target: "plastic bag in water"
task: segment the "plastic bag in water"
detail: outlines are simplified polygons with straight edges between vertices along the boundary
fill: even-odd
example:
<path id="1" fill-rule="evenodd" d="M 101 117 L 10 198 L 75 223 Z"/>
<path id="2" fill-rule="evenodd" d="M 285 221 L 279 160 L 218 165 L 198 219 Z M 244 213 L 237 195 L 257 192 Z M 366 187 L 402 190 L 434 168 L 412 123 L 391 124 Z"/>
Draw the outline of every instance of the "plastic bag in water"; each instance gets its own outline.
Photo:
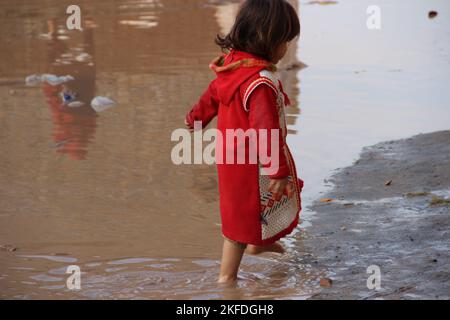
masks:
<path id="1" fill-rule="evenodd" d="M 97 113 L 102 112 L 106 110 L 115 106 L 116 106 L 116 102 L 106 97 L 100 96 L 96 96 L 91 102 L 91 106 Z"/>
<path id="2" fill-rule="evenodd" d="M 44 74 L 41 76 L 41 80 L 42 82 L 46 82 L 49 84 L 53 86 L 55 86 L 74 80 L 74 78 L 73 77 L 69 75 L 63 76 L 58 77 L 58 76 L 51 74 Z"/>
<path id="3" fill-rule="evenodd" d="M 65 91 L 61 92 L 61 97 L 64 103 L 67 104 L 72 102 L 75 101 L 77 96 L 76 93 L 73 92 L 68 90 L 63 90 Z"/>
<path id="4" fill-rule="evenodd" d="M 76 108 L 81 107 L 85 105 L 84 102 L 78 101 L 74 101 L 69 103 L 68 102 L 67 106 L 72 108 Z"/>
<path id="5" fill-rule="evenodd" d="M 27 86 L 35 86 L 41 83 L 41 76 L 34 74 L 35 75 L 31 75 L 27 77 L 26 76 L 25 82 Z"/>
<path id="6" fill-rule="evenodd" d="M 41 75 L 31 75 L 27 77 L 26 76 L 25 82 L 27 86 L 36 86 L 41 83 L 46 82 L 51 85 L 55 86 L 74 80 L 74 77 L 70 76 L 71 75 L 62 76 L 58 76 L 51 74 L 45 74 Z"/>

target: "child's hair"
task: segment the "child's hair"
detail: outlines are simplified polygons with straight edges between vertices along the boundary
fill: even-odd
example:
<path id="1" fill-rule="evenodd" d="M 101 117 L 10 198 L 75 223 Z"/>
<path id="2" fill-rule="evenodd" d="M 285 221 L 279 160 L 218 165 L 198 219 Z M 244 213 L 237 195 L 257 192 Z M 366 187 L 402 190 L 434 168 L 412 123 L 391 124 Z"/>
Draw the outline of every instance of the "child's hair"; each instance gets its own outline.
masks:
<path id="1" fill-rule="evenodd" d="M 285 0 L 246 0 L 242 5 L 238 13 L 234 24 L 229 34 L 224 37 L 217 35 L 215 42 L 224 50 L 233 49 L 250 53 L 270 61 L 274 51 L 281 43 L 291 41 L 300 34 L 300 24 L 298 16 L 294 8 Z"/>

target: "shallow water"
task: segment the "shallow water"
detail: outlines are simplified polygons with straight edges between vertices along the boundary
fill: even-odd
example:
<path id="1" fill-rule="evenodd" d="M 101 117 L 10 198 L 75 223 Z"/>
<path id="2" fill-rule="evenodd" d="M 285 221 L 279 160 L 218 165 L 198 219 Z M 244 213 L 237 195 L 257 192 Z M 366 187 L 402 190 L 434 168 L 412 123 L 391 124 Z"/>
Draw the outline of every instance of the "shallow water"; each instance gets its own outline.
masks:
<path id="1" fill-rule="evenodd" d="M 302 237 L 308 237 L 307 220 L 294 236 L 284 240 L 288 252 L 285 256 L 245 257 L 237 288 L 216 285 L 221 247 L 216 168 L 207 166 L 174 166 L 170 159 L 172 130 L 182 126 L 184 115 L 214 76 L 206 67 L 218 51 L 212 40 L 218 31 L 227 29 L 237 4 L 194 0 L 153 1 L 149 0 L 80 2 L 85 31 L 66 31 L 65 25 L 67 1 L 5 1 L 1 4 L 0 23 L 3 47 L 0 53 L 0 167 L 0 244 L 10 244 L 20 249 L 12 253 L 0 251 L 0 298 L 106 298 L 269 299 L 273 298 L 304 299 L 316 292 L 322 271 L 314 268 L 314 258 L 302 244 Z M 450 118 L 447 106 L 449 92 L 444 90 L 449 74 L 448 5 L 441 1 L 434 6 L 441 14 L 431 22 L 426 16 L 429 6 L 426 1 L 379 2 L 386 10 L 382 32 L 370 33 L 365 27 L 365 1 L 351 0 L 327 6 L 301 4 L 303 32 L 299 51 L 292 47 L 283 65 L 296 61 L 296 55 L 310 67 L 302 71 L 283 71 L 281 75 L 294 106 L 289 109 L 290 143 L 306 188 L 303 197 L 305 206 L 324 189 L 323 179 L 336 167 L 350 164 L 362 146 L 383 140 L 447 128 Z M 59 95 L 63 86 L 25 87 L 25 76 L 44 73 L 74 76 L 76 80 L 67 84 L 67 89 L 78 93 L 78 99 L 89 103 L 94 96 L 106 96 L 118 102 L 117 107 L 96 114 L 88 104 L 79 108 L 62 107 Z M 77 264 L 81 269 L 82 291 L 66 290 L 66 267 Z M 418 32 L 412 37 L 409 31 L 413 26 Z M 305 220 L 312 214 L 305 209 Z M 407 6 L 409 15 L 403 17 Z"/>
<path id="2" fill-rule="evenodd" d="M 450 129 L 450 116 L 448 84 L 450 80 L 450 5 L 447 1 L 401 0 L 395 1 L 343 0 L 334 5 L 305 5 L 310 1 L 303 1 L 301 7 L 302 33 L 298 55 L 300 59 L 310 67 L 299 73 L 301 93 L 300 97 L 302 113 L 295 125 L 300 134 L 290 136 L 289 141 L 305 182 L 306 190 L 303 198 L 308 204 L 321 193 L 325 193 L 329 188 L 324 188 L 324 182 L 334 169 L 348 166 L 357 159 L 363 147 L 372 145 L 382 141 L 406 138 L 418 134 Z M 366 12 L 368 7 L 375 4 L 381 9 L 381 30 L 370 30 L 365 26 L 369 16 Z M 438 11 L 436 19 L 428 19 L 428 12 L 432 10 Z"/>

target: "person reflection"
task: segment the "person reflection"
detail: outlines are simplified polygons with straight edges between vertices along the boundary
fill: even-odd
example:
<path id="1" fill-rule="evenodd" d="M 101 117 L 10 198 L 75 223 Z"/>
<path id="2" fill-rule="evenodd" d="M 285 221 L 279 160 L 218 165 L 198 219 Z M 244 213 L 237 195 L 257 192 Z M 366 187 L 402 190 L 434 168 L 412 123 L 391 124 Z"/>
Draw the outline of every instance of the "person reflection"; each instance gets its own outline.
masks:
<path id="1" fill-rule="evenodd" d="M 60 85 L 54 86 L 47 83 L 43 83 L 43 90 L 47 104 L 51 112 L 54 127 L 52 136 L 55 143 L 55 149 L 59 154 L 66 155 L 75 160 L 85 160 L 87 156 L 89 143 L 94 139 L 97 125 L 97 115 L 90 105 L 90 101 L 95 97 L 95 88 L 96 70 L 94 58 L 94 52 L 92 20 L 87 20 L 83 32 L 73 31 L 69 34 L 74 37 L 66 40 L 64 32 L 65 28 L 63 23 L 59 30 L 56 19 L 47 20 L 49 41 L 48 46 L 48 72 L 57 76 L 68 75 L 74 76 L 75 80 Z M 77 39 L 80 35 L 82 39 Z"/>

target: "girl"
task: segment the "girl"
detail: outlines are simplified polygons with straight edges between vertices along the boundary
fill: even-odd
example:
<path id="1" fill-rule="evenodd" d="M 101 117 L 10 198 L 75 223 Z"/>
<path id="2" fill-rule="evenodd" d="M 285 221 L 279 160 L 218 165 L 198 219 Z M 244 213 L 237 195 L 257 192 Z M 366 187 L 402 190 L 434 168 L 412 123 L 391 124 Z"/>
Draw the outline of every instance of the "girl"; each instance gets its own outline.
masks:
<path id="1" fill-rule="evenodd" d="M 223 38 L 217 35 L 216 42 L 221 48 L 224 54 L 213 61 L 209 67 L 216 72 L 217 78 L 213 80 L 198 102 L 187 115 L 185 123 L 193 131 L 195 123 L 200 121 L 203 129 L 214 117 L 218 117 L 217 128 L 224 138 L 229 130 L 256 130 L 257 147 L 263 138 L 267 146 L 267 154 L 271 161 L 263 164 L 259 157 L 257 163 L 237 164 L 233 161 L 217 162 L 222 226 L 222 232 L 224 239 L 219 283 L 235 282 L 244 252 L 255 254 L 266 252 L 284 253 L 284 249 L 277 241 L 292 232 L 298 224 L 301 207 L 301 199 L 300 194 L 303 187 L 303 181 L 297 177 L 294 161 L 286 144 L 286 125 L 284 111 L 285 106 L 289 105 L 289 100 L 275 74 L 275 66 L 286 53 L 288 44 L 300 34 L 300 23 L 294 8 L 285 0 L 247 0 L 242 5 L 230 33 Z M 248 159 L 251 151 L 246 143 L 237 142 L 234 136 L 232 143 L 226 139 L 216 145 L 216 156 L 225 154 L 231 148 L 236 156 L 238 148 L 243 148 Z M 262 128 L 271 132 L 276 129 L 280 136 L 275 146 L 269 135 L 261 135 Z M 269 176 L 265 170 L 275 163 L 278 164 Z"/>

